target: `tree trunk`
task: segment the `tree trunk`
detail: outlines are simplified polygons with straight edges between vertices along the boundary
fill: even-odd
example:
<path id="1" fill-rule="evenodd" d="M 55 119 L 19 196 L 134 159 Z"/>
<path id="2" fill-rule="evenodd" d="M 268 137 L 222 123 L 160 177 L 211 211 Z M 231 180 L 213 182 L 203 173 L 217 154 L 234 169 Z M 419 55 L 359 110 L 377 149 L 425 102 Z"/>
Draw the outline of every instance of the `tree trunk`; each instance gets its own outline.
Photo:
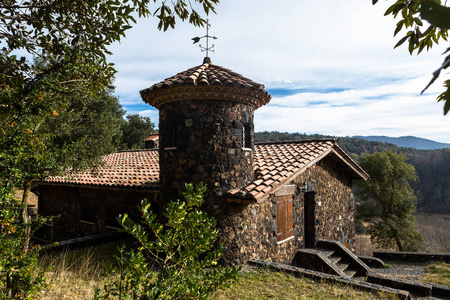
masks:
<path id="1" fill-rule="evenodd" d="M 392 231 L 395 242 L 398 248 L 398 251 L 403 251 L 403 247 L 399 237 L 398 232 L 396 229 L 392 228 L 391 227 L 391 231 Z"/>
<path id="2" fill-rule="evenodd" d="M 31 182 L 32 181 L 28 180 L 24 182 L 23 187 L 22 206 L 21 219 L 22 223 L 27 224 L 25 228 L 25 237 L 23 247 L 24 251 L 28 250 L 31 232 L 31 229 L 30 218 L 28 214 L 28 202 L 29 196 L 31 189 Z"/>

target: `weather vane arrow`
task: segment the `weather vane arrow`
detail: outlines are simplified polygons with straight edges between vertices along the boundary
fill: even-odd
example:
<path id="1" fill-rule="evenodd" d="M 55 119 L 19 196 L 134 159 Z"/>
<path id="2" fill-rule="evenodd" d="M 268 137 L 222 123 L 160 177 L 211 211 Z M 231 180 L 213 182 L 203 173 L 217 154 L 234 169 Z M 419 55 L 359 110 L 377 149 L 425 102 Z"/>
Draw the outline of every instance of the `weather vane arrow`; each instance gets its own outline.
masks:
<path id="1" fill-rule="evenodd" d="M 209 51 L 213 52 L 215 51 L 211 49 L 214 48 L 214 44 L 212 44 L 211 48 L 209 45 L 209 39 L 217 39 L 217 37 L 209 35 L 209 28 L 211 25 L 210 26 L 209 21 L 207 18 L 206 23 L 206 28 L 207 32 L 205 36 L 200 37 L 196 37 L 192 38 L 194 44 L 198 43 L 202 38 L 206 38 L 206 47 L 203 47 L 200 43 L 199 47 L 200 47 L 202 52 L 206 51 L 206 57 L 210 56 L 208 55 Z"/>

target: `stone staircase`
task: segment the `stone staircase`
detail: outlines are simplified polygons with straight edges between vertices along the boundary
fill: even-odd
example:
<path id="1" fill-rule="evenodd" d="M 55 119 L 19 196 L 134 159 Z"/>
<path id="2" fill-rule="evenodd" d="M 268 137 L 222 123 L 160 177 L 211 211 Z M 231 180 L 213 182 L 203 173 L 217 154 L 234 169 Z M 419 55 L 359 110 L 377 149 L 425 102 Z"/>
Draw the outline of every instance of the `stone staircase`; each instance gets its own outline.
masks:
<path id="1" fill-rule="evenodd" d="M 343 278 L 350 279 L 363 280 L 368 273 L 370 268 L 340 242 L 328 240 L 319 240 L 316 247 L 312 249 L 302 249 L 298 251 L 294 259 L 294 265 L 303 268 L 339 276 Z"/>

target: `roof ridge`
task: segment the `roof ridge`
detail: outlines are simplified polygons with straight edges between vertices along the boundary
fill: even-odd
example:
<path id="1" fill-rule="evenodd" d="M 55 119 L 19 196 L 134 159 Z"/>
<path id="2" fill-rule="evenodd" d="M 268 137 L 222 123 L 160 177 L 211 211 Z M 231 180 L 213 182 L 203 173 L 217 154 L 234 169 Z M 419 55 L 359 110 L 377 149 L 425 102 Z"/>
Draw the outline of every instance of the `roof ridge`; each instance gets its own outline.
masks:
<path id="1" fill-rule="evenodd" d="M 105 156 L 119 153 L 132 152 L 147 152 L 156 151 L 160 149 L 156 149 L 154 148 L 152 149 L 141 149 L 125 150 L 118 150 L 118 151 L 113 153 L 107 154 Z"/>
<path id="2" fill-rule="evenodd" d="M 329 141 L 335 142 L 337 141 L 337 137 L 331 137 L 327 138 L 313 138 L 309 139 L 293 140 L 284 141 L 266 142 L 256 142 L 253 144 L 258 145 L 284 144 L 288 144 L 303 143 L 310 142 Z"/>

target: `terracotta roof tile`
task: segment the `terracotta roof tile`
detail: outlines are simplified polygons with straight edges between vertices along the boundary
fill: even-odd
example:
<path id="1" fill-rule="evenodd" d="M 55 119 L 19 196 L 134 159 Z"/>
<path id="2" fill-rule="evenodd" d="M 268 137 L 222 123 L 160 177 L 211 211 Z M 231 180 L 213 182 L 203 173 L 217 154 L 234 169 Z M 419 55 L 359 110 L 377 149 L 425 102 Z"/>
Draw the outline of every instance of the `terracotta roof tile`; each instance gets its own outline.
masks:
<path id="1" fill-rule="evenodd" d="M 103 157 L 103 165 L 93 172 L 88 171 L 75 173 L 62 177 L 49 177 L 43 182 L 57 184 L 70 184 L 96 186 L 123 187 L 127 187 L 145 189 L 159 189 L 159 156 L 157 150 L 143 150 L 139 151 L 127 151 L 110 154 Z"/>
<path id="2" fill-rule="evenodd" d="M 267 174 L 267 175 L 254 181 L 249 185 L 240 191 L 235 190 L 231 194 L 237 197 L 252 197 L 255 202 L 263 198 L 295 174 L 304 170 L 308 167 L 309 162 L 319 158 L 334 147 L 336 143 L 335 140 L 327 139 L 321 140 L 305 141 L 282 143 L 273 143 L 259 144 L 255 145 L 255 164 L 260 174 Z"/>
<path id="3" fill-rule="evenodd" d="M 337 153 L 348 166 L 353 169 L 356 177 L 365 179 L 369 176 L 338 147 L 334 139 L 317 140 L 282 143 L 255 144 L 254 164 L 255 172 L 259 177 L 247 186 L 229 191 L 229 195 L 238 198 L 250 199 L 257 202 L 274 191 L 292 177 L 306 170 L 311 162 L 317 161 L 332 151 Z M 159 189 L 159 156 L 157 150 L 143 150 L 139 151 L 129 151 L 114 153 L 103 157 L 104 165 L 98 168 L 97 173 L 83 172 L 64 177 L 51 177 L 45 180 L 46 183 L 61 184 L 68 184 L 96 186 L 126 187 L 146 189 Z"/>
<path id="4" fill-rule="evenodd" d="M 147 103 L 157 108 L 165 103 L 193 99 L 225 100 L 238 101 L 250 104 L 257 108 L 268 103 L 272 97 L 264 90 L 264 85 L 257 83 L 241 75 L 223 67 L 209 63 L 205 63 L 199 66 L 194 67 L 169 78 L 146 89 L 140 91 L 142 99 Z"/>
<path id="5" fill-rule="evenodd" d="M 159 139 L 159 134 L 154 134 L 152 135 L 151 135 L 148 137 L 143 140 L 145 141 L 151 141 L 157 139 Z"/>

